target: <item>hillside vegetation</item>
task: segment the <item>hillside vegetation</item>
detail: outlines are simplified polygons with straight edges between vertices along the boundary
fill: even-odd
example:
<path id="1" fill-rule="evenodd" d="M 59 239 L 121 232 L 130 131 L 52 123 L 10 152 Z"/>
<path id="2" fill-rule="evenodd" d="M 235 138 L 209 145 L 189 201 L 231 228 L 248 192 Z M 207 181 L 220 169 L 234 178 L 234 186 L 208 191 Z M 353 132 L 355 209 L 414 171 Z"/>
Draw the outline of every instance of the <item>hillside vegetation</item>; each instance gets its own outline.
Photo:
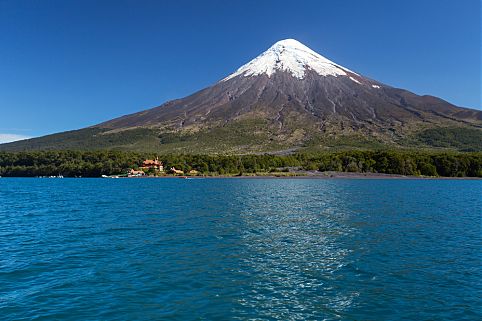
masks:
<path id="1" fill-rule="evenodd" d="M 98 128 L 89 128 L 50 135 L 42 137 L 0 145 L 0 151 L 16 152 L 21 151 L 74 150 L 109 150 L 143 152 L 166 154 L 233 154 L 237 155 L 248 154 L 304 152 L 321 151 L 378 150 L 383 149 L 391 150 L 420 148 L 424 149 L 466 151 L 482 151 L 482 129 L 466 127 L 445 127 L 422 129 L 410 132 L 400 137 L 395 137 L 391 140 L 387 140 L 388 132 L 385 136 L 373 135 L 360 131 L 348 131 L 342 132 L 335 130 L 323 133 L 308 129 L 291 128 L 281 131 L 262 119 L 244 119 L 216 127 L 191 130 L 168 131 L 157 128 L 147 128 L 141 127 L 122 130 L 110 130 Z"/>

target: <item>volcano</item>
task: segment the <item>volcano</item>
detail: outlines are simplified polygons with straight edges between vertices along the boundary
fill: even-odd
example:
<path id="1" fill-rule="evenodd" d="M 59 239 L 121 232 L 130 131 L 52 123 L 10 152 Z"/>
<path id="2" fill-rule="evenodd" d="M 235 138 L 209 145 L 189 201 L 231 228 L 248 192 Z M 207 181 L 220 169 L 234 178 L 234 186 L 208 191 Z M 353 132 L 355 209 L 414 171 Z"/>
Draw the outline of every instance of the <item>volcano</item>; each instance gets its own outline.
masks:
<path id="1" fill-rule="evenodd" d="M 392 147 L 403 148 L 447 148 L 463 150 L 482 150 L 482 111 L 459 107 L 434 96 L 420 96 L 406 90 L 393 87 L 369 78 L 329 60 L 294 39 L 287 39 L 275 43 L 266 51 L 214 85 L 183 98 L 167 102 L 157 107 L 121 117 L 87 128 L 1 145 L 0 150 L 65 149 L 115 149 L 189 153 L 288 153 L 296 150 L 313 149 L 374 148 Z"/>

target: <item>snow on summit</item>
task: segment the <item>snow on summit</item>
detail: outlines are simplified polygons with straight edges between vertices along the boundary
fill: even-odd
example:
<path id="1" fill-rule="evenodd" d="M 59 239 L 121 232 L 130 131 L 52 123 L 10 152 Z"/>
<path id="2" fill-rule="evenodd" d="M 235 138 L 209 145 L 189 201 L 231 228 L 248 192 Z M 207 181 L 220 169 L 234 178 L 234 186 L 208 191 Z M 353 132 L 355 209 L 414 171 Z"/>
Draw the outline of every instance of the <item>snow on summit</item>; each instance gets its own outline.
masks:
<path id="1" fill-rule="evenodd" d="M 353 72 L 333 62 L 322 56 L 296 40 L 292 39 L 285 39 L 277 42 L 266 51 L 257 57 L 241 67 L 234 73 L 223 79 L 222 81 L 226 81 L 239 75 L 250 76 L 265 74 L 269 77 L 278 70 L 290 72 L 292 76 L 297 78 L 302 79 L 307 68 L 311 69 L 322 76 L 332 76 L 347 75 L 347 72 L 353 73 Z"/>

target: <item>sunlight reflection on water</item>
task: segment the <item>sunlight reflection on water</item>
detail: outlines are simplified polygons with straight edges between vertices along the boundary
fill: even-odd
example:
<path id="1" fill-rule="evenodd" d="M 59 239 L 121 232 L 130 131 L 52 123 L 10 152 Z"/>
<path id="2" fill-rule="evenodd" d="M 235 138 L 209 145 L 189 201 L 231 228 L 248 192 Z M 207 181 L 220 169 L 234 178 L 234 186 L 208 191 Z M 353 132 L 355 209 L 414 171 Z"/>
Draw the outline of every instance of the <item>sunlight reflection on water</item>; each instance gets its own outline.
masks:
<path id="1" fill-rule="evenodd" d="M 310 184 L 304 185 L 298 182 L 287 188 L 270 189 L 269 186 L 256 186 L 240 195 L 237 202 L 244 202 L 240 215 L 244 224 L 243 243 L 244 247 L 242 271 L 250 271 L 249 287 L 242 294 L 240 302 L 246 310 L 259 312 L 270 311 L 266 316 L 283 319 L 299 319 L 303 317 L 317 317 L 329 315 L 340 315 L 348 307 L 354 305 L 354 299 L 360 294 L 355 291 L 344 290 L 336 286 L 337 272 L 347 264 L 350 250 L 344 246 L 342 239 L 356 232 L 342 221 L 350 215 L 344 208 L 346 201 L 336 196 L 340 193 L 332 184 L 323 185 L 314 193 Z M 305 198 L 309 193 L 310 199 Z"/>

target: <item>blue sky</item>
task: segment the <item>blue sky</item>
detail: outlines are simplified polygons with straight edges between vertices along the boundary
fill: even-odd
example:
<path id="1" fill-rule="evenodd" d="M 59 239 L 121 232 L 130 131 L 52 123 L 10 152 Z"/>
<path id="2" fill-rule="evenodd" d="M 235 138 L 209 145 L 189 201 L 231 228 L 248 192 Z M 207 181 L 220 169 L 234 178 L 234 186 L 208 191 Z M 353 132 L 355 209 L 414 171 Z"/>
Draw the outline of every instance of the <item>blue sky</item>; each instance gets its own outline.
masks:
<path id="1" fill-rule="evenodd" d="M 415 0 L 393 1 L 380 0 L 258 1 L 245 0 L 231 1 L 88 1 L 51 0 L 37 1 L 0 0 L 0 141 L 5 140 L 5 135 L 36 136 L 89 126 L 116 117 L 159 105 L 167 100 L 182 97 L 216 82 L 259 54 L 280 39 L 294 38 L 330 59 L 364 75 L 393 86 L 404 88 L 419 94 L 429 94 L 443 98 L 457 105 L 481 109 L 481 6 L 479 0 Z"/>

